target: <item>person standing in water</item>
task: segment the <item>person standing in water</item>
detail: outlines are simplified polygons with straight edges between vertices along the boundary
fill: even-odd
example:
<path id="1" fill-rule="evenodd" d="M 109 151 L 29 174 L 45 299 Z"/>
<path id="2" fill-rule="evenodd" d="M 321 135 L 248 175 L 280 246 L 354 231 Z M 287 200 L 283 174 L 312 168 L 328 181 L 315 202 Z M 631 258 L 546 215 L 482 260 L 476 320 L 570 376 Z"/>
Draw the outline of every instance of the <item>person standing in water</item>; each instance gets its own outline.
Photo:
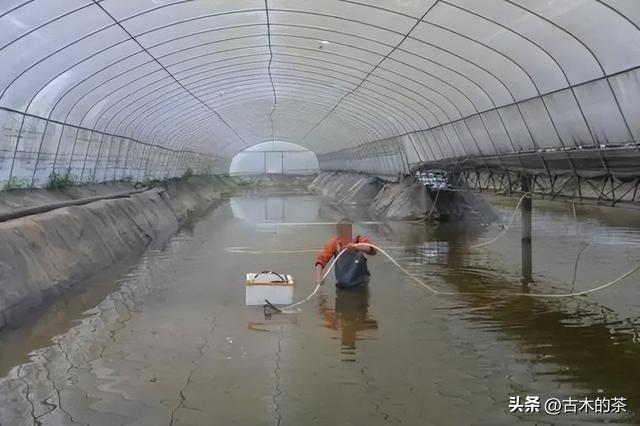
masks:
<path id="1" fill-rule="evenodd" d="M 344 248 L 348 248 L 337 260 L 335 266 L 336 287 L 342 289 L 349 289 L 362 288 L 367 286 L 370 278 L 370 273 L 367 267 L 367 261 L 365 254 L 372 255 L 376 255 L 376 250 L 372 247 L 363 244 L 372 244 L 370 239 L 364 236 L 358 235 L 354 238 L 352 235 L 352 222 L 348 219 L 343 219 L 336 226 L 337 235 L 328 241 L 321 252 L 318 256 L 315 263 L 316 271 L 316 280 L 319 285 L 324 284 L 323 275 L 324 269 L 332 257 L 337 256 Z"/>

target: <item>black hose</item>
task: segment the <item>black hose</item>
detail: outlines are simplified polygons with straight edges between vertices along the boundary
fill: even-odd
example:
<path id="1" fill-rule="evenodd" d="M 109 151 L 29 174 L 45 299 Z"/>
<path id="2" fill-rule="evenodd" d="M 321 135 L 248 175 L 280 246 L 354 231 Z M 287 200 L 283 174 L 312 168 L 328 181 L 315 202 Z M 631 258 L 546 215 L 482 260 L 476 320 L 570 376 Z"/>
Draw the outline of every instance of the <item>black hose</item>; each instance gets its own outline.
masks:
<path id="1" fill-rule="evenodd" d="M 99 201 L 126 198 L 130 197 L 132 195 L 146 191 L 153 188 L 146 188 L 142 189 L 134 190 L 113 194 L 103 195 L 79 199 L 65 201 L 44 205 L 20 209 L 7 213 L 0 213 L 0 223 L 15 219 L 48 212 L 58 209 L 73 206 L 79 206 L 88 204 Z"/>

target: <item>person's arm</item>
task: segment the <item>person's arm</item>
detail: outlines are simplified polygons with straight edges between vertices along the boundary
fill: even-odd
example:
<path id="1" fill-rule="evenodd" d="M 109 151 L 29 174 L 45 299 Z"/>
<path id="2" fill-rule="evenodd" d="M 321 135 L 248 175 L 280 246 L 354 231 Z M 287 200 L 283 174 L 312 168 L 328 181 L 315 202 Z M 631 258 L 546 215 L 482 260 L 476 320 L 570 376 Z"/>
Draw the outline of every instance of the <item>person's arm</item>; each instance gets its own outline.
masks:
<path id="1" fill-rule="evenodd" d="M 335 253 L 337 243 L 337 239 L 333 238 L 326 243 L 323 249 L 318 256 L 316 260 L 315 266 L 316 270 L 316 282 L 321 285 L 324 283 L 323 276 L 324 267 L 325 267 Z"/>
<path id="2" fill-rule="evenodd" d="M 373 244 L 373 243 L 369 238 L 362 236 L 358 236 L 357 244 L 356 242 L 353 246 L 353 247 L 359 251 L 369 255 L 375 255 L 377 252 L 374 248 L 367 245 L 361 245 L 361 243 L 369 244 Z"/>
<path id="3" fill-rule="evenodd" d="M 316 283 L 320 285 L 324 284 L 323 274 L 323 270 L 324 268 L 321 264 L 317 263 L 316 266 Z"/>

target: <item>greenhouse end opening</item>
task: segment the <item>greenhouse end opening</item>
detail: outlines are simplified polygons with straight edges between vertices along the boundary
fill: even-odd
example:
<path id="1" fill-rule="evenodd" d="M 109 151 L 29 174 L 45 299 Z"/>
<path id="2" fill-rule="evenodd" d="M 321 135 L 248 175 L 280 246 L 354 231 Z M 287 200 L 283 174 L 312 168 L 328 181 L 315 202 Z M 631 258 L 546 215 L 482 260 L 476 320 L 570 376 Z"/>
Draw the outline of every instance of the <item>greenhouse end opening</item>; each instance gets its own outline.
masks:
<path id="1" fill-rule="evenodd" d="M 229 170 L 229 174 L 239 176 L 264 175 L 268 174 L 285 175 L 311 175 L 319 173 L 319 167 L 316 155 L 312 152 L 299 145 L 281 141 L 272 141 L 255 145 L 242 151 L 234 156 L 230 163 Z"/>

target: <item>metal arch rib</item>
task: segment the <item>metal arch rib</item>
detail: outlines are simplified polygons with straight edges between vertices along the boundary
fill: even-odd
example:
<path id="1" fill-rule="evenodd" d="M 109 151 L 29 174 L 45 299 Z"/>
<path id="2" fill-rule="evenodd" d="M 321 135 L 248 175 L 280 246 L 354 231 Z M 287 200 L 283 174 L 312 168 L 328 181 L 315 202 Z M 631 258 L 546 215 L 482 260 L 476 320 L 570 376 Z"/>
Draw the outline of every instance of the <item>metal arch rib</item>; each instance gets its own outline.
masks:
<path id="1" fill-rule="evenodd" d="M 344 99 L 353 93 L 362 86 L 368 78 L 392 53 L 396 51 L 399 46 L 408 38 L 411 33 L 433 8 L 438 4 L 439 0 L 435 0 L 434 2 L 421 17 L 415 23 L 412 27 L 404 36 L 400 42 L 389 52 L 382 58 L 376 66 L 374 66 L 355 88 L 341 98 L 327 114 L 303 136 L 301 140 L 303 140 L 321 124 L 325 120 L 329 117 L 334 110 L 341 104 Z"/>
<path id="2" fill-rule="evenodd" d="M 241 135 L 228 123 L 224 119 L 219 113 L 199 98 L 188 89 L 154 56 L 114 17 L 96 0 L 92 0 L 94 4 L 98 7 L 117 25 L 148 55 L 184 90 L 192 96 L 206 108 L 216 115 L 246 146 L 247 143 Z"/>
<path id="3" fill-rule="evenodd" d="M 275 130 L 273 120 L 273 113 L 277 106 L 277 96 L 274 83 L 271 69 L 273 60 L 273 56 L 271 34 L 271 28 L 270 21 L 268 0 L 264 0 L 268 40 L 269 58 L 268 66 L 267 70 L 273 94 L 273 105 L 271 110 L 269 114 L 269 119 L 271 127 L 271 139 L 275 141 Z"/>

